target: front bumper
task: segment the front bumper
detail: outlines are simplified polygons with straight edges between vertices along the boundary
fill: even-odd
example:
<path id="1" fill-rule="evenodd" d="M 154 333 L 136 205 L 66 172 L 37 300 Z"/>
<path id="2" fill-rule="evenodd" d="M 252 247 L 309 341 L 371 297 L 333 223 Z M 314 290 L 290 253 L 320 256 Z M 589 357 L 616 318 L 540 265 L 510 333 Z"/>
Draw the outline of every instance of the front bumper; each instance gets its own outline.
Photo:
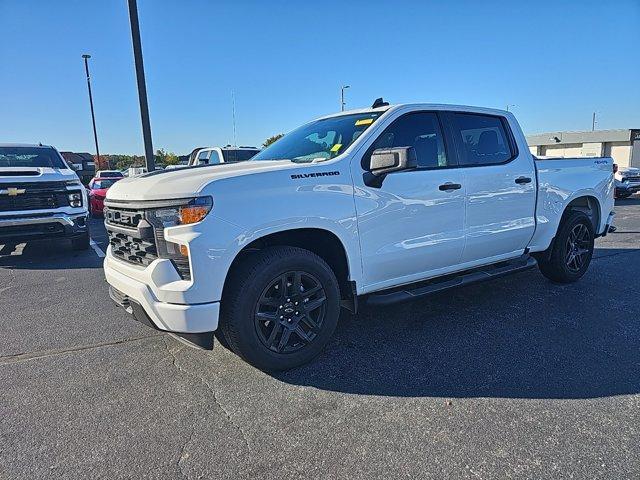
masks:
<path id="1" fill-rule="evenodd" d="M 4 240 L 19 241 L 54 238 L 72 238 L 88 233 L 87 220 L 87 212 L 77 213 L 78 214 L 58 213 L 43 213 L 8 215 L 0 216 L 0 239 Z"/>
<path id="2" fill-rule="evenodd" d="M 104 264 L 104 269 L 106 280 L 117 291 L 112 293 L 112 298 L 124 308 L 128 308 L 132 302 L 140 306 L 145 314 L 156 328 L 164 331 L 189 334 L 210 333 L 217 329 L 218 324 L 220 303 L 216 302 L 197 304 L 183 304 L 164 302 L 159 300 L 147 284 L 126 275 L 118 269 L 120 262 L 107 255 Z M 125 301 L 118 301 L 123 295 Z M 135 317 L 140 320 L 139 315 Z"/>
<path id="3" fill-rule="evenodd" d="M 616 195 L 629 195 L 634 194 L 640 191 L 640 183 L 628 183 L 616 182 L 615 191 L 616 189 Z"/>

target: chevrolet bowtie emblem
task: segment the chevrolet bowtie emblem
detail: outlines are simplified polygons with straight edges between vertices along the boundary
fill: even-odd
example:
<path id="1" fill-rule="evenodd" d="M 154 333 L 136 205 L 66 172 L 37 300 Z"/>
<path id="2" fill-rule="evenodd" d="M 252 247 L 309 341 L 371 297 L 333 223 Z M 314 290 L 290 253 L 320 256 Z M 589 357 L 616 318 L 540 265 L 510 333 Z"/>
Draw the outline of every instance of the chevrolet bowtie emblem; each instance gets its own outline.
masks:
<path id="1" fill-rule="evenodd" d="M 17 195 L 25 193 L 26 190 L 12 187 L 2 190 L 0 190 L 0 194 L 3 194 L 11 196 L 17 196 Z"/>

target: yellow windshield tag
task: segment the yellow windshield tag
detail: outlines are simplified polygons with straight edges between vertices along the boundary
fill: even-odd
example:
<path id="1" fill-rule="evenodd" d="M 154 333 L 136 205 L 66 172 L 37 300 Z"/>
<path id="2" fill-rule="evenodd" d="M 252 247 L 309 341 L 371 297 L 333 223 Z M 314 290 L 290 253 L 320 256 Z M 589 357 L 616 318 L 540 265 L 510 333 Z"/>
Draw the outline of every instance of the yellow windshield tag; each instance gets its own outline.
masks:
<path id="1" fill-rule="evenodd" d="M 375 120 L 372 118 L 369 118 L 365 119 L 360 119 L 355 122 L 355 126 L 368 125 L 370 125 Z"/>
<path id="2" fill-rule="evenodd" d="M 331 149 L 330 151 L 334 153 L 339 151 L 342 146 L 342 144 L 335 144 Z"/>

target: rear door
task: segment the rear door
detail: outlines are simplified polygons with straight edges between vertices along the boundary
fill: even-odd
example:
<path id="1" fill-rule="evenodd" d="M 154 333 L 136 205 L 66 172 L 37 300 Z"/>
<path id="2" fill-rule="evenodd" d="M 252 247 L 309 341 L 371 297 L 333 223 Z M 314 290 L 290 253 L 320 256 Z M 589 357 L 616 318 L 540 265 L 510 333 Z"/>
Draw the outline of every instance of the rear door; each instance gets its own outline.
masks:
<path id="1" fill-rule="evenodd" d="M 530 152 L 518 150 L 514 135 L 505 117 L 475 113 L 450 112 L 446 115 L 457 151 L 459 167 L 464 171 L 466 191 L 465 245 L 462 256 L 462 263 L 475 262 L 481 264 L 521 255 L 535 231 L 536 180 Z"/>

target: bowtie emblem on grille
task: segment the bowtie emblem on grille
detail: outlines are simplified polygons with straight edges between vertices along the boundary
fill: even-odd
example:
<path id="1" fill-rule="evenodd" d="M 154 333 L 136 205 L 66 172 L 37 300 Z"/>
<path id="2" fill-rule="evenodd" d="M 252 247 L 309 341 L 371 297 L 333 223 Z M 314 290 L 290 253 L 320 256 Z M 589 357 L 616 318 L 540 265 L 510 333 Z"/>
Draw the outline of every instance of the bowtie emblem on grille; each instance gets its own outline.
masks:
<path id="1" fill-rule="evenodd" d="M 12 196 L 16 196 L 25 193 L 26 189 L 23 189 L 11 187 L 6 189 L 0 190 L 0 194 L 5 195 Z"/>

